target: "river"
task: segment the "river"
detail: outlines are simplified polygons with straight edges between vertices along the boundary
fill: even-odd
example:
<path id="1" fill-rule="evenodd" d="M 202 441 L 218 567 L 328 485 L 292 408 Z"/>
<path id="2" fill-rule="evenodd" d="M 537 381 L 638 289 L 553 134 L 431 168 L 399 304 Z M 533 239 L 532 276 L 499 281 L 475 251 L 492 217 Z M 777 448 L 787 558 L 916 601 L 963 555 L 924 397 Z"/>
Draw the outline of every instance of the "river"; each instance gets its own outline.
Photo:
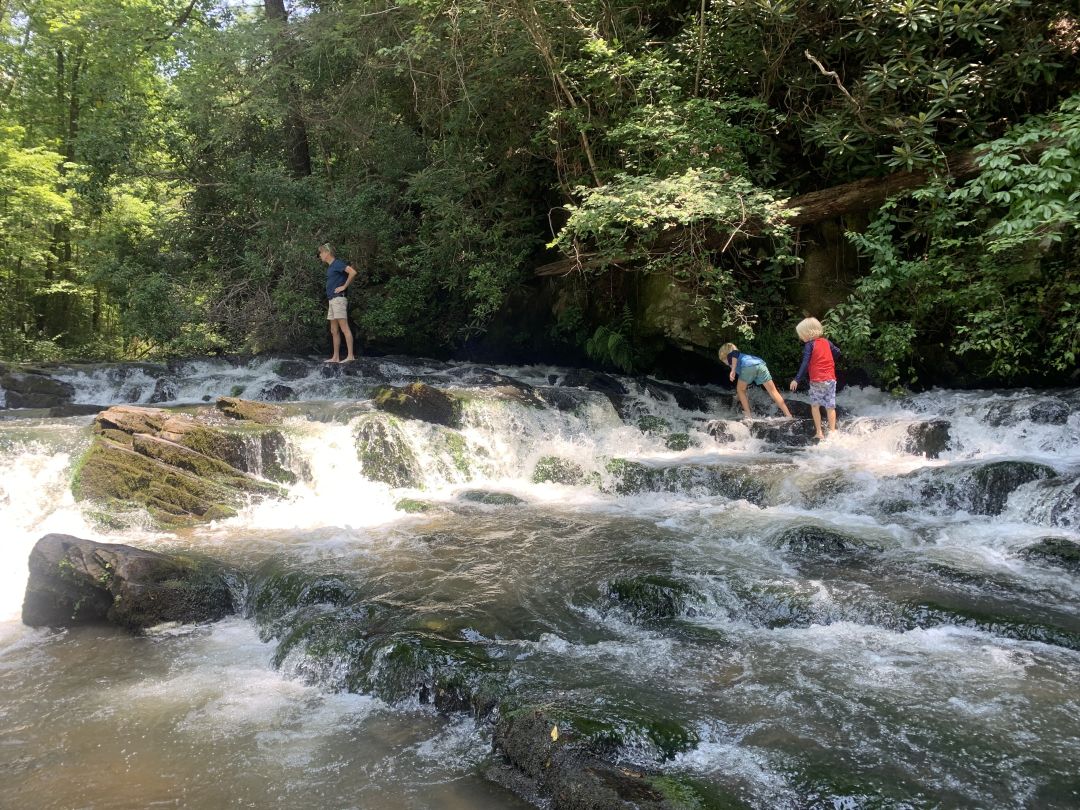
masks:
<path id="1" fill-rule="evenodd" d="M 465 711 L 440 712 L 416 695 L 391 666 L 393 649 L 437 650 L 520 698 L 606 729 L 611 760 L 695 779 L 756 808 L 1066 808 L 1080 805 L 1080 570 L 1039 552 L 1047 540 L 1080 542 L 1080 391 L 932 391 L 901 398 L 865 388 L 841 392 L 841 431 L 820 446 L 784 441 L 777 422 L 738 422 L 727 391 L 618 380 L 624 394 L 566 386 L 566 368 L 479 368 L 416 360 L 367 360 L 350 372 L 300 360 L 262 360 L 59 367 L 49 374 L 73 386 L 75 402 L 191 407 L 223 395 L 288 400 L 289 461 L 301 477 L 284 499 L 262 502 L 207 526 L 164 533 L 137 519 L 125 529 L 107 528 L 69 492 L 73 466 L 90 441 L 93 416 L 51 418 L 38 411 L 0 410 L 0 786 L 0 805 L 23 808 L 264 807 L 523 808 L 540 799 L 510 791 L 491 747 L 491 727 Z M 243 614 L 209 626 L 164 626 L 137 637 L 102 627 L 34 631 L 19 622 L 29 551 L 49 531 L 164 550 L 195 549 L 246 571 Z M 353 434 L 374 384 L 415 380 L 471 394 L 454 444 L 425 422 L 400 424 L 422 479 L 399 489 L 366 477 Z M 947 425 L 949 442 L 935 459 L 916 452 L 910 437 L 926 424 Z M 352 630 L 359 616 L 394 643 L 380 648 Z M 539 402 L 505 395 L 507 377 Z M 399 510 L 403 497 L 420 502 L 427 512 Z"/>

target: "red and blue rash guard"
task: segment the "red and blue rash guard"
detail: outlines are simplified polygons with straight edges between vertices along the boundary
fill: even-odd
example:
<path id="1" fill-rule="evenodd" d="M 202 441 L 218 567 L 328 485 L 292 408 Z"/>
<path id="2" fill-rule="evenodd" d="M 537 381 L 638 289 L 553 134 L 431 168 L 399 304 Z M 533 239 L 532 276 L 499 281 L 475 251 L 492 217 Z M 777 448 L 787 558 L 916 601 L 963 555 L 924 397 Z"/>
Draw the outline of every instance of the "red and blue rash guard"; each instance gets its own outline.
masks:
<path id="1" fill-rule="evenodd" d="M 809 371 L 809 382 L 814 383 L 827 381 L 836 379 L 835 366 L 835 358 L 841 354 L 840 350 L 830 341 L 823 336 L 804 343 L 804 349 L 800 368 L 796 377 L 797 382 L 805 382 Z"/>

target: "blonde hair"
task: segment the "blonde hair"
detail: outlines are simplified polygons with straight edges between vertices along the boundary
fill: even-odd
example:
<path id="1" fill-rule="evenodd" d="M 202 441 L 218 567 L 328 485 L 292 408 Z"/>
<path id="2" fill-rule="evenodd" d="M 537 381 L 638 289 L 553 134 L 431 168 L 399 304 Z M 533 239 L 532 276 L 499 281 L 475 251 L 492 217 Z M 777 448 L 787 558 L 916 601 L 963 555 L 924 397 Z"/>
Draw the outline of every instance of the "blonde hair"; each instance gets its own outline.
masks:
<path id="1" fill-rule="evenodd" d="M 812 317 L 802 320 L 796 327 L 796 331 L 799 338 L 805 341 L 821 337 L 823 336 L 824 332 L 822 325 L 817 319 Z"/>
<path id="2" fill-rule="evenodd" d="M 727 359 L 731 352 L 737 350 L 737 346 L 733 343 L 724 343 L 718 351 L 718 355 L 721 361 L 727 364 Z"/>

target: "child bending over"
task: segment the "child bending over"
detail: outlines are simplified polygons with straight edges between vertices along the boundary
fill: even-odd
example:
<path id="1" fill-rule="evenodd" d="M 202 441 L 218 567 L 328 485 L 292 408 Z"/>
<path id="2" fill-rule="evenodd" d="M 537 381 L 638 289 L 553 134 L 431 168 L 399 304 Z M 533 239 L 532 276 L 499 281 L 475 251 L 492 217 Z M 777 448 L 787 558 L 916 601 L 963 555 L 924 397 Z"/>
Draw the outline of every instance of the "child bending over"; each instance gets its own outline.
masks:
<path id="1" fill-rule="evenodd" d="M 806 381 L 808 375 L 811 409 L 817 439 L 824 439 L 820 408 L 826 408 L 830 434 L 836 430 L 836 384 L 835 359 L 841 351 L 830 341 L 823 336 L 823 327 L 816 318 L 806 318 L 796 326 L 797 335 L 805 343 L 801 365 L 795 380 L 791 381 L 789 388 L 792 393 L 797 389 L 799 382 Z"/>
<path id="2" fill-rule="evenodd" d="M 729 380 L 734 381 L 738 378 L 736 389 L 738 398 L 746 419 L 751 417 L 747 393 L 748 386 L 755 383 L 761 385 L 788 419 L 793 418 L 783 398 L 777 389 L 765 362 L 759 357 L 738 351 L 734 343 L 726 343 L 719 350 L 719 359 L 731 368 Z"/>

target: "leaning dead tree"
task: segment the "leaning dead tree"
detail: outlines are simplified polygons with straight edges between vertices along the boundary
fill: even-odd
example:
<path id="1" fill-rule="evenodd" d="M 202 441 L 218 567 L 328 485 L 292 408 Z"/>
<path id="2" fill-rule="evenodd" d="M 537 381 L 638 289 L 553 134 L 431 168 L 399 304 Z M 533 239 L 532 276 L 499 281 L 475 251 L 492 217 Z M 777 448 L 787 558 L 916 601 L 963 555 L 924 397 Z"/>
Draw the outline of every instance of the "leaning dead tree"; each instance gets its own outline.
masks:
<path id="1" fill-rule="evenodd" d="M 867 178 L 789 198 L 784 205 L 786 223 L 798 227 L 839 218 L 849 214 L 873 210 L 881 205 L 890 197 L 899 193 L 924 186 L 943 174 L 953 179 L 962 180 L 975 176 L 980 170 L 978 160 L 981 152 L 971 151 L 954 157 L 935 175 L 927 171 L 900 172 L 878 178 Z M 535 271 L 536 276 L 558 276 L 577 270 L 633 262 L 653 253 L 660 255 L 679 240 L 682 228 L 674 228 L 665 233 L 648 253 L 621 257 L 598 253 L 583 253 L 538 267 Z M 720 249 L 731 242 L 731 236 L 717 231 L 709 234 L 705 246 Z"/>

